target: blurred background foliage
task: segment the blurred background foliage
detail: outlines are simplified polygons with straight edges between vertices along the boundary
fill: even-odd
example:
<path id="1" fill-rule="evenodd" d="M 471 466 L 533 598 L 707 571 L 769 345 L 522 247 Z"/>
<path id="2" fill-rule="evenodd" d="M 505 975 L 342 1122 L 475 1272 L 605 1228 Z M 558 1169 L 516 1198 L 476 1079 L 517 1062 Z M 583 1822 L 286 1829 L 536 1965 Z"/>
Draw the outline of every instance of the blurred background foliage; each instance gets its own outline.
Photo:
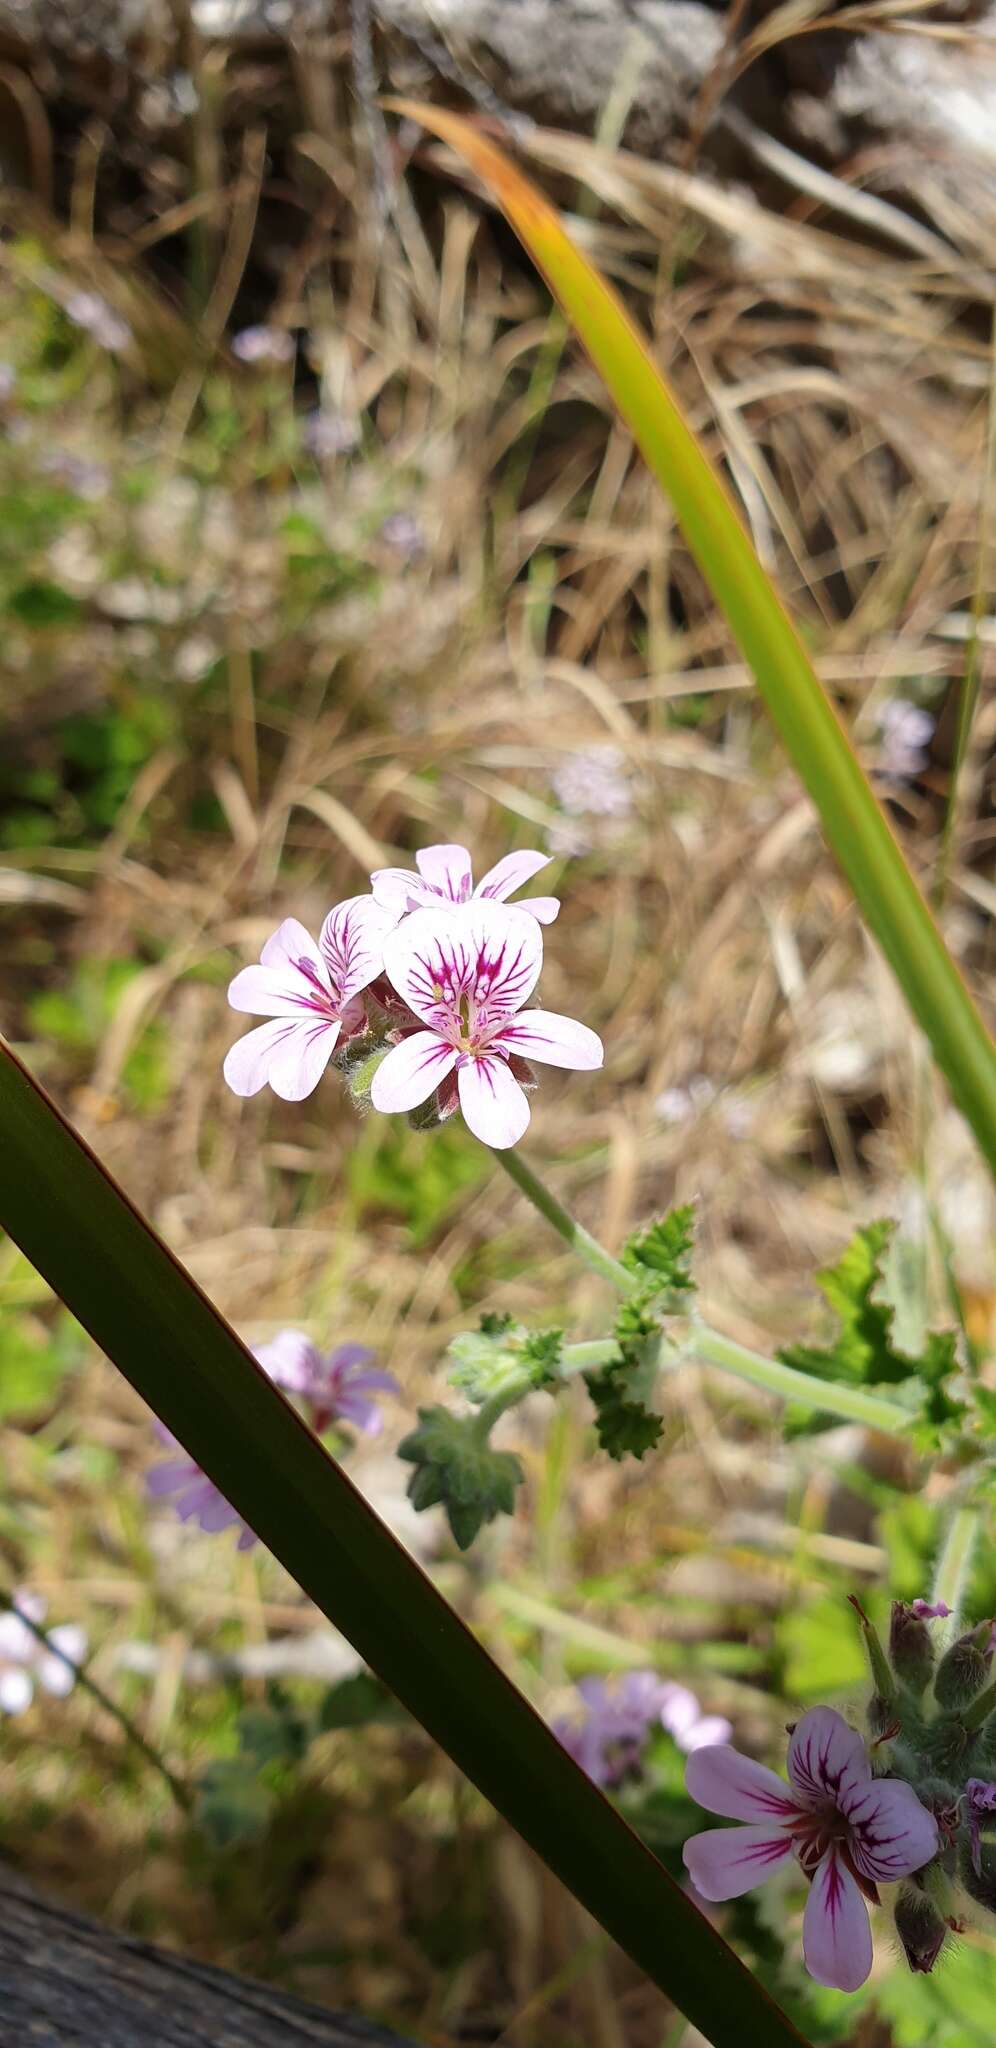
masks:
<path id="1" fill-rule="evenodd" d="M 435 1512 L 415 1519 L 393 1451 L 421 1400 L 439 1399 L 445 1344 L 483 1309 L 599 1332 L 600 1286 L 571 1268 L 458 1124 L 429 1135 L 354 1113 L 332 1079 L 306 1104 L 238 1103 L 222 1088 L 227 979 L 286 913 L 316 925 L 378 863 L 440 838 L 465 841 L 482 867 L 516 844 L 549 849 L 564 911 L 548 935 L 543 999 L 599 1029 L 608 1053 L 600 1076 L 543 1080 L 529 1143 L 592 1228 L 614 1245 L 647 1214 L 694 1199 L 705 1312 L 758 1349 L 823 1334 L 812 1276 L 871 1217 L 899 1219 L 893 1281 L 907 1328 L 958 1314 L 985 1359 L 996 1331 L 991 1195 L 963 1125 L 941 1096 L 667 514 L 503 226 L 424 148 L 392 213 L 378 213 L 368 117 L 346 109 L 329 135 L 266 136 L 264 108 L 224 109 L 216 91 L 167 215 L 161 165 L 118 167 L 109 133 L 94 186 L 91 130 L 57 126 L 58 204 L 25 198 L 0 241 L 0 1024 L 240 1330 L 256 1342 L 288 1324 L 371 1345 L 403 1386 L 381 1439 L 349 1453 L 357 1479 L 544 1712 L 563 1711 L 584 1672 L 651 1666 L 687 1681 L 750 1749 L 773 1757 L 794 1710 L 858 1696 L 864 1667 L 844 1598 L 854 1588 L 873 1614 L 923 1591 L 951 1477 L 854 1428 L 784 1443 L 777 1409 L 743 1387 L 691 1369 L 669 1380 L 661 1450 L 621 1469 L 596 1453 L 587 1408 L 537 1394 L 507 1428 L 527 1471 L 518 1511 L 460 1558 Z M 86 1689 L 0 1722 L 0 1844 L 43 1885 L 127 1929 L 393 2023 L 428 2043 L 677 2048 L 683 2030 L 323 1627 L 271 1560 L 181 1528 L 142 1491 L 156 1444 L 148 1415 L 8 1244 L 0 1247 L 0 1585 L 46 1594 L 52 1618 L 86 1625 L 94 1680 L 124 1706 L 191 1795 L 186 1811 Z M 996 255 L 996 210 L 980 208 L 953 287 L 810 209 L 789 234 L 770 194 L 732 189 L 722 229 L 695 193 L 678 209 L 637 159 L 617 156 L 611 205 L 589 199 L 590 145 L 563 136 L 550 189 L 585 213 L 589 247 L 625 285 L 783 584 L 982 1002 L 993 1000 L 995 633 L 980 555 L 992 354 L 977 281 Z M 739 1906 L 730 1927 L 816 2040 L 960 2048 L 990 2040 L 996 1959 L 974 1933 L 932 1980 L 880 1966 L 859 2001 L 819 1992 L 781 1958 L 782 1908 L 762 1898 Z M 623 1796 L 675 1871 L 690 1815 L 677 1748 L 661 1734 L 646 1782 Z M 981 692 L 949 842 L 944 836 L 966 643 Z M 996 1608 L 996 1564 L 982 1558 L 972 1606 Z"/>

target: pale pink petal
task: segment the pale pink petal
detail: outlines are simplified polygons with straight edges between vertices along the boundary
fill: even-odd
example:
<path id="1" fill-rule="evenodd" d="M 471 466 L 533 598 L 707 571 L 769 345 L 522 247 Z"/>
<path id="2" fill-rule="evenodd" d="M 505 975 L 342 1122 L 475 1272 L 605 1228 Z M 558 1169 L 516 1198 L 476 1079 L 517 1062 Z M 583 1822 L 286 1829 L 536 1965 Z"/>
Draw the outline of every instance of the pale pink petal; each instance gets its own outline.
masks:
<path id="1" fill-rule="evenodd" d="M 788 1775 L 801 1802 L 809 1807 L 829 1800 L 838 1805 L 842 1796 L 859 1788 L 870 1780 L 871 1770 L 864 1741 L 833 1708 L 821 1706 L 810 1709 L 802 1715 L 793 1732 L 788 1753 Z"/>
<path id="2" fill-rule="evenodd" d="M 376 1069 L 371 1088 L 371 1100 L 374 1108 L 388 1114 L 412 1109 L 422 1104 L 454 1068 L 458 1055 L 456 1050 L 431 1031 L 421 1031 L 412 1034 L 391 1050 Z"/>
<path id="3" fill-rule="evenodd" d="M 0 1672 L 0 1712 L 12 1715 L 25 1711 L 30 1705 L 33 1695 L 33 1685 L 30 1676 L 23 1670 L 10 1669 Z"/>
<path id="4" fill-rule="evenodd" d="M 431 888 L 452 902 L 462 904 L 470 898 L 472 886 L 472 865 L 468 849 L 458 845 L 440 844 L 421 850 L 415 857 L 419 874 Z"/>
<path id="5" fill-rule="evenodd" d="M 602 1041 L 588 1027 L 566 1016 L 540 1009 L 523 1012 L 502 1029 L 501 1034 L 494 1042 L 497 1049 L 516 1053 L 525 1058 L 572 1070 L 593 1070 L 602 1066 L 604 1055 Z"/>
<path id="6" fill-rule="evenodd" d="M 683 1860 L 694 1885 L 706 1900 L 716 1902 L 741 1896 L 763 1882 L 792 1855 L 792 1840 L 785 1832 L 773 1831 L 770 1823 L 707 1831 L 689 1838 L 683 1846 Z"/>
<path id="7" fill-rule="evenodd" d="M 474 891 L 475 897 L 504 900 L 516 890 L 521 887 L 550 862 L 551 856 L 535 850 L 524 850 L 508 854 L 486 873 Z M 521 905 L 532 912 L 532 903 Z"/>
<path id="8" fill-rule="evenodd" d="M 326 969 L 319 962 L 307 977 L 296 967 L 270 967 L 254 964 L 240 971 L 229 985 L 228 1000 L 232 1009 L 249 1014 L 274 1017 L 300 1016 L 321 1009 L 327 1014 L 335 999 Z"/>
<path id="9" fill-rule="evenodd" d="M 727 1742 L 733 1731 L 730 1723 L 725 1717 L 713 1715 L 704 1717 L 676 1737 L 680 1747 L 690 1755 L 699 1749 L 721 1745 Z"/>
<path id="10" fill-rule="evenodd" d="M 846 1791 L 841 1800 L 841 1808 L 851 1828 L 850 1847 L 855 1866 L 870 1880 L 890 1883 L 919 1869 L 937 1854 L 939 1843 L 937 1823 L 908 1783 L 891 1779 L 874 1779 Z"/>
<path id="11" fill-rule="evenodd" d="M 239 1096 L 250 1097 L 268 1084 L 284 1100 L 303 1100 L 316 1087 L 335 1048 L 341 1027 L 338 1021 L 276 1018 L 248 1033 L 229 1050 L 224 1063 L 224 1077 L 229 1087 Z"/>
<path id="12" fill-rule="evenodd" d="M 523 1005 L 534 987 L 542 965 L 543 943 L 539 925 L 522 910 L 477 899 L 452 911 L 418 910 L 402 922 L 385 940 L 384 963 L 389 978 L 402 999 L 427 1023 L 452 1039 L 472 1016 L 480 1028 L 497 1027 Z"/>
<path id="13" fill-rule="evenodd" d="M 782 1779 L 769 1769 L 726 1744 L 700 1749 L 690 1757 L 686 1770 L 686 1787 L 691 1798 L 708 1811 L 731 1818 L 760 1822 L 790 1824 L 799 1811 L 799 1805 Z"/>
<path id="14" fill-rule="evenodd" d="M 435 898 L 435 891 L 412 871 L 396 868 L 388 868 L 372 872 L 371 878 L 372 895 L 377 904 L 391 911 L 396 919 L 415 907 L 431 905 Z"/>
<path id="15" fill-rule="evenodd" d="M 145 1475 L 145 1486 L 148 1493 L 154 1497 L 168 1496 L 187 1484 L 195 1468 L 192 1461 L 185 1457 L 180 1459 L 164 1461 L 151 1468 Z"/>
<path id="16" fill-rule="evenodd" d="M 561 906 L 559 899 L 551 897 L 533 897 L 522 900 L 519 906 L 543 924 L 549 924 L 555 921 L 559 914 Z"/>
<path id="17" fill-rule="evenodd" d="M 854 1992 L 866 1981 L 871 1969 L 873 1954 L 871 1932 L 866 1904 L 852 1875 L 831 1849 L 817 1867 L 806 1906 L 803 1927 L 804 1960 L 807 1971 L 819 1983 L 846 1992 Z"/>
<path id="18" fill-rule="evenodd" d="M 530 1110 L 526 1096 L 504 1059 L 491 1055 L 468 1056 L 459 1066 L 457 1076 L 460 1106 L 469 1129 L 484 1143 L 496 1149 L 506 1149 L 516 1144 L 523 1135 L 530 1120 Z"/>
<path id="19" fill-rule="evenodd" d="M 302 960 L 317 968 L 322 968 L 321 955 L 315 941 L 300 921 L 293 917 L 284 920 L 263 946 L 260 957 L 261 963 L 264 967 L 276 969 L 295 967 Z"/>
<path id="20" fill-rule="evenodd" d="M 383 971 L 383 942 L 396 923 L 396 913 L 367 895 L 346 900 L 333 908 L 324 921 L 320 936 L 320 950 L 341 1006 L 361 992 Z"/>
<path id="21" fill-rule="evenodd" d="M 316 1346 L 303 1334 L 289 1329 L 280 1332 L 269 1342 L 253 1348 L 253 1354 L 275 1385 L 287 1391 L 300 1393 L 309 1390 L 322 1369 L 323 1359 Z"/>

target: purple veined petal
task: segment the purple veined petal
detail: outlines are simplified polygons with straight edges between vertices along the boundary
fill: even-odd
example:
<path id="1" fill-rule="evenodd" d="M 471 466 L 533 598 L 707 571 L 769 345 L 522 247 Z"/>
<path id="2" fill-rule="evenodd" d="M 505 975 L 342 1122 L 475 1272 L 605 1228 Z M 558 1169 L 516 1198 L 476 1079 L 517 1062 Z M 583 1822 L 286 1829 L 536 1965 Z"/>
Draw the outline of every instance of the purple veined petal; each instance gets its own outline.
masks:
<path id="1" fill-rule="evenodd" d="M 789 1825 L 798 1815 L 799 1803 L 787 1785 L 772 1771 L 727 1744 L 699 1749 L 690 1756 L 686 1771 L 686 1787 L 691 1797 L 708 1811 L 725 1817 L 767 1824 L 769 1832 L 773 1823 Z"/>
<path id="2" fill-rule="evenodd" d="M 486 1054 L 465 1057 L 458 1066 L 457 1079 L 461 1111 L 470 1131 L 485 1144 L 497 1150 L 513 1147 L 523 1135 L 530 1121 L 530 1110 L 527 1097 L 505 1061 L 493 1055 Z"/>
<path id="3" fill-rule="evenodd" d="M 372 872 L 371 889 L 376 903 L 394 913 L 395 920 L 414 908 L 431 906 L 435 899 L 435 891 L 412 871 L 396 868 L 388 868 Z"/>
<path id="4" fill-rule="evenodd" d="M 349 899 L 335 906 L 323 921 L 319 942 L 321 953 L 341 1005 L 364 990 L 384 970 L 383 948 L 385 939 L 397 922 L 397 913 L 367 895 Z"/>
<path id="5" fill-rule="evenodd" d="M 323 981 L 327 979 L 321 953 L 315 940 L 299 920 L 292 917 L 284 920 L 264 944 L 260 956 L 260 965 L 275 970 L 296 968 L 303 959 L 321 973 Z"/>
<path id="6" fill-rule="evenodd" d="M 542 933 L 535 919 L 517 907 L 477 899 L 449 910 L 416 910 L 389 935 L 384 948 L 384 967 L 396 991 L 424 1022 L 457 1043 L 466 1031 L 490 1038 L 527 1001 L 539 976 L 543 957 Z"/>
<path id="7" fill-rule="evenodd" d="M 383 1427 L 383 1419 L 375 1400 L 350 1389 L 343 1392 L 336 1399 L 336 1420 L 349 1424 L 363 1433 L 372 1436 L 379 1434 Z"/>
<path id="8" fill-rule="evenodd" d="M 739 1897 L 762 1883 L 792 1855 L 792 1840 L 785 1832 L 773 1830 L 770 1823 L 714 1830 L 690 1837 L 684 1844 L 683 1859 L 693 1883 L 705 1899 L 716 1902 Z"/>
<path id="9" fill-rule="evenodd" d="M 936 1817 L 923 1806 L 910 1784 L 894 1779 L 873 1779 L 842 1794 L 840 1804 L 850 1829 L 850 1852 L 857 1870 L 873 1881 L 891 1883 L 921 1868 L 936 1855 L 940 1844 Z"/>
<path id="10" fill-rule="evenodd" d="M 536 850 L 523 850 L 508 854 L 485 874 L 473 893 L 476 898 L 486 898 L 503 901 L 526 883 L 543 868 L 550 864 L 551 856 Z M 533 913 L 531 902 L 519 906 Z"/>
<path id="11" fill-rule="evenodd" d="M 253 1348 L 253 1355 L 275 1385 L 289 1392 L 302 1393 L 309 1391 L 322 1370 L 323 1360 L 316 1346 L 304 1334 L 289 1329 L 279 1332 L 272 1340 Z"/>
<path id="12" fill-rule="evenodd" d="M 267 1017 L 297 1018 L 317 1014 L 327 1016 L 338 1004 L 325 967 L 320 961 L 308 975 L 295 966 L 274 968 L 260 965 L 248 965 L 235 976 L 228 989 L 228 1005 L 238 1012 Z"/>
<path id="13" fill-rule="evenodd" d="M 801 1717 L 791 1737 L 788 1754 L 788 1775 L 801 1803 L 807 1807 L 829 1801 L 839 1805 L 844 1796 L 867 1784 L 872 1775 L 864 1740 L 833 1708 L 821 1706 L 807 1710 Z"/>
<path id="14" fill-rule="evenodd" d="M 33 1696 L 33 1684 L 30 1675 L 24 1670 L 12 1668 L 0 1671 L 0 1712 L 11 1715 L 15 1715 L 24 1711 L 30 1706 Z"/>
<path id="15" fill-rule="evenodd" d="M 855 1992 L 866 1980 L 872 1967 L 873 1949 L 867 1906 L 853 1877 L 832 1849 L 824 1856 L 815 1873 L 806 1906 L 803 1925 L 804 1960 L 807 1971 L 819 1983 L 846 1992 Z"/>
<path id="16" fill-rule="evenodd" d="M 706 1716 L 676 1736 L 679 1745 L 689 1756 L 699 1749 L 717 1746 L 728 1742 L 733 1732 L 731 1723 L 722 1716 Z"/>
<path id="17" fill-rule="evenodd" d="M 602 1067 L 604 1055 L 601 1039 L 587 1027 L 566 1016 L 540 1009 L 522 1012 L 503 1028 L 495 1043 L 498 1049 L 514 1052 L 525 1058 L 572 1070 L 589 1071 Z"/>
<path id="18" fill-rule="evenodd" d="M 458 844 L 439 844 L 424 849 L 416 854 L 415 859 L 419 874 L 432 890 L 453 903 L 462 904 L 470 899 L 472 887 L 472 865 L 469 851 Z"/>
<path id="19" fill-rule="evenodd" d="M 224 1067 L 225 1079 L 236 1093 L 256 1093 L 258 1088 L 235 1088 L 229 1069 L 234 1065 L 237 1073 L 241 1071 L 235 1057 L 241 1048 L 268 1031 L 273 1034 L 264 1049 L 265 1081 L 277 1096 L 286 1101 L 301 1101 L 311 1095 L 324 1075 L 342 1031 L 339 1019 L 293 1020 L 276 1019 L 236 1043 L 228 1055 Z M 257 1055 L 248 1070 L 255 1077 L 259 1064 Z"/>
<path id="20" fill-rule="evenodd" d="M 453 1069 L 458 1057 L 457 1050 L 432 1031 L 419 1031 L 407 1037 L 391 1050 L 376 1069 L 371 1088 L 371 1101 L 374 1108 L 388 1114 L 409 1110 L 423 1104 Z"/>

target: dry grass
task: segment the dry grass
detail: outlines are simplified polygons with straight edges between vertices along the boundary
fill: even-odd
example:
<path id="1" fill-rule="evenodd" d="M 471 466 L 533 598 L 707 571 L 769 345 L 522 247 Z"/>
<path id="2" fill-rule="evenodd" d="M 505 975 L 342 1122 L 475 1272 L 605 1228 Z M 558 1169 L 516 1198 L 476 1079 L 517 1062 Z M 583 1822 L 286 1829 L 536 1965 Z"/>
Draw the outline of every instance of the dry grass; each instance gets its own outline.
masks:
<path id="1" fill-rule="evenodd" d="M 378 860 L 444 837 L 466 842 L 480 864 L 571 827 L 586 849 L 560 872 L 565 907 L 548 940 L 543 999 L 583 1016 L 606 1040 L 603 1075 L 543 1083 L 529 1151 L 609 1243 L 674 1199 L 699 1202 L 699 1283 L 713 1319 L 764 1349 L 813 1327 L 811 1273 L 869 1216 L 901 1215 L 915 1239 L 924 1159 L 977 1336 L 996 1331 L 987 1201 L 965 1133 L 925 1076 L 916 1042 L 670 519 L 513 249 L 433 149 L 420 157 L 421 223 L 406 209 L 381 237 L 351 203 L 357 176 L 341 135 L 303 135 L 273 178 L 252 146 L 212 198 L 218 264 L 200 330 L 188 333 L 169 290 L 37 216 L 36 238 L 0 250 L 13 355 L 37 353 L 30 435 L 9 453 L 8 492 L 54 436 L 107 466 L 112 487 L 20 565 L 79 594 L 71 632 L 12 622 L 0 682 L 10 756 L 35 767 L 55 760 L 66 713 L 122 712 L 145 693 L 169 711 L 108 824 L 30 841 L 9 832 L 1 862 L 5 1026 L 226 1313 L 255 1341 L 289 1321 L 371 1342 L 404 1384 L 404 1418 L 434 1388 L 446 1341 L 485 1305 L 597 1332 L 604 1304 L 458 1134 L 441 1144 L 356 1118 L 332 1081 L 300 1108 L 228 1096 L 219 1069 L 233 1030 L 223 983 L 286 912 L 316 922 Z M 996 217 L 991 188 L 926 164 L 923 213 L 949 255 L 863 238 L 807 198 L 787 213 L 693 175 L 545 133 L 533 153 L 568 199 L 577 180 L 599 199 L 587 244 L 632 291 L 691 415 L 738 488 L 757 543 L 804 623 L 824 674 L 874 760 L 881 702 L 911 693 L 939 719 L 925 772 L 894 788 L 894 808 L 919 873 L 935 879 L 968 617 L 979 580 Z M 306 1822 L 290 1793 L 279 1831 L 241 1872 L 196 1848 L 97 1706 L 82 1697 L 4 1728 L 0 1792 L 11 1844 L 41 1876 L 118 1922 L 392 2018 L 428 2040 L 661 2048 L 665 2017 L 623 1968 L 579 1941 L 573 1911 L 413 1734 L 328 1738 Z M 726 1383 L 685 1371 L 669 1390 L 666 1447 L 643 1467 L 619 1470 L 593 1454 L 582 1404 L 554 1422 L 542 1398 L 511 1430 L 528 1470 L 518 1518 L 460 1563 L 438 1528 L 428 1538 L 440 1579 L 544 1708 L 593 1657 L 661 1658 L 762 1745 L 784 1717 L 794 1609 L 882 1569 L 911 1469 L 866 1474 L 867 1499 L 834 1484 L 824 1451 L 783 1446 L 776 1416 Z M 315 1619 L 276 1568 L 146 1518 L 139 1479 L 150 1453 L 150 1421 L 106 1363 L 89 1355 L 29 1428 L 2 1425 L 4 1570 L 89 1627 L 99 1676 L 180 1771 L 192 1773 L 231 1738 L 232 1692 L 183 1677 L 190 1652 L 307 1637 Z M 268 236 L 299 207 L 316 222 L 284 264 L 276 317 L 301 330 L 302 382 L 363 430 L 359 449 L 316 465 L 299 453 L 287 380 L 232 370 L 220 333 L 234 305 L 262 290 Z M 996 646 L 991 620 L 976 644 L 982 692 L 959 802 L 944 914 L 951 942 L 982 999 L 993 1001 L 992 787 Z M 137 337 L 119 366 L 94 353 L 58 390 L 37 354 L 44 267 L 99 280 Z M 110 1011 L 75 1045 L 41 1029 L 35 996 L 75 989 L 81 963 L 139 963 Z M 554 791 L 565 762 L 607 747 L 629 798 L 625 816 L 565 820 Z M 0 1301 L 30 1338 L 52 1321 L 8 1255 Z M 399 509 L 418 522 L 421 551 L 402 561 L 382 522 Z M 356 1468 L 380 1499 L 401 1489 L 380 1449 Z M 160 1081 L 143 1094 L 129 1062 L 152 1044 Z"/>

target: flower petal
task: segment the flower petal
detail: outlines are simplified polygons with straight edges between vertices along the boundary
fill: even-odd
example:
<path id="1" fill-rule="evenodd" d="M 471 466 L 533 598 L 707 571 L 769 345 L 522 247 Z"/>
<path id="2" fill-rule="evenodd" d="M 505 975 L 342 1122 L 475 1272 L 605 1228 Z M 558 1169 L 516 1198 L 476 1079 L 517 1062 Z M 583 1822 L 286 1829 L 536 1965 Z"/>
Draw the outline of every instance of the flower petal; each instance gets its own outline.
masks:
<path id="1" fill-rule="evenodd" d="M 224 1079 L 236 1095 L 251 1097 L 267 1084 L 284 1100 L 299 1101 L 310 1095 L 318 1084 L 334 1051 L 341 1029 L 340 1021 L 275 1018 L 245 1035 L 230 1050 L 224 1062 Z"/>
<path id="2" fill-rule="evenodd" d="M 373 1078 L 371 1096 L 373 1107 L 383 1113 L 394 1113 L 411 1109 L 423 1103 L 453 1069 L 458 1056 L 456 1050 L 432 1031 L 419 1031 L 407 1037 L 391 1050 L 377 1068 Z"/>
<path id="3" fill-rule="evenodd" d="M 539 926 L 523 909 L 477 900 L 449 911 L 416 910 L 388 935 L 384 950 L 384 967 L 395 989 L 422 1020 L 450 1039 L 458 1038 L 464 1029 L 460 1008 L 473 1009 L 479 1026 L 490 1021 L 496 1030 L 524 1004 L 538 979 L 543 957 L 543 942 Z"/>
<path id="4" fill-rule="evenodd" d="M 739 1897 L 767 1879 L 792 1853 L 792 1839 L 781 1831 L 773 1831 L 770 1823 L 707 1831 L 689 1838 L 683 1847 L 683 1861 L 695 1886 L 706 1900 L 719 1901 Z"/>
<path id="5" fill-rule="evenodd" d="M 818 1982 L 845 1992 L 857 1991 L 870 1974 L 873 1956 L 872 1939 L 867 1908 L 855 1880 L 832 1850 L 821 1861 L 815 1873 L 805 1911 L 803 1927 L 804 1960 L 807 1971 Z"/>
<path id="6" fill-rule="evenodd" d="M 504 1028 L 494 1043 L 496 1049 L 555 1066 L 576 1070 L 593 1070 L 602 1066 L 604 1057 L 602 1042 L 594 1032 L 574 1019 L 541 1009 L 523 1011 Z"/>
<path id="7" fill-rule="evenodd" d="M 280 1332 L 269 1342 L 253 1348 L 253 1355 L 275 1385 L 287 1391 L 299 1393 L 309 1390 L 322 1370 L 323 1360 L 316 1346 L 302 1333 L 288 1329 Z"/>
<path id="8" fill-rule="evenodd" d="M 31 1678 L 24 1670 L 8 1669 L 0 1673 L 0 1712 L 12 1715 L 24 1711 L 30 1706 L 33 1695 L 33 1686 Z"/>
<path id="9" fill-rule="evenodd" d="M 504 900 L 516 890 L 521 887 L 550 862 L 551 856 L 535 850 L 523 850 L 508 854 L 486 873 L 474 891 L 474 897 Z"/>
<path id="10" fill-rule="evenodd" d="M 465 1058 L 458 1068 L 457 1080 L 461 1110 L 469 1129 L 484 1143 L 496 1149 L 506 1149 L 517 1143 L 524 1133 L 530 1121 L 530 1110 L 526 1095 L 504 1060 L 493 1055 L 478 1055 Z"/>
<path id="11" fill-rule="evenodd" d="M 385 937 L 396 925 L 397 913 L 367 895 L 348 899 L 334 907 L 324 920 L 319 941 L 322 958 L 335 990 L 340 1007 L 367 987 L 383 970 L 383 950 Z"/>
<path id="12" fill-rule="evenodd" d="M 810 1709 L 802 1715 L 793 1732 L 788 1753 L 788 1775 L 802 1804 L 809 1806 L 829 1800 L 835 1805 L 870 1781 L 871 1770 L 864 1741 L 835 1710 L 822 1706 Z"/>
<path id="13" fill-rule="evenodd" d="M 939 1839 L 936 1817 L 922 1805 L 911 1785 L 895 1779 L 875 1779 L 844 1793 L 840 1803 L 850 1827 L 850 1850 L 855 1865 L 868 1879 L 890 1883 L 919 1869 L 938 1853 Z"/>
<path id="14" fill-rule="evenodd" d="M 789 1824 L 798 1815 L 799 1806 L 790 1789 L 775 1773 L 726 1744 L 701 1749 L 692 1755 L 686 1768 L 686 1787 L 690 1796 L 708 1811 L 730 1818 L 759 1822 Z"/>
<path id="15" fill-rule="evenodd" d="M 724 1716 L 705 1716 L 691 1727 L 686 1729 L 676 1737 L 678 1744 L 688 1755 L 700 1749 L 721 1745 L 727 1742 L 733 1731 L 730 1723 Z"/>
<path id="16" fill-rule="evenodd" d="M 453 844 L 440 844 L 421 850 L 415 857 L 419 874 L 431 888 L 452 902 L 462 904 L 470 898 L 472 886 L 472 866 L 470 854 L 466 848 Z"/>
<path id="17" fill-rule="evenodd" d="M 432 903 L 434 892 L 413 871 L 396 868 L 385 868 L 371 873 L 371 890 L 376 903 L 394 913 L 396 919 L 415 907 Z"/>
<path id="18" fill-rule="evenodd" d="M 306 976 L 296 964 L 278 967 L 252 964 L 240 971 L 229 985 L 228 1004 L 237 1011 L 260 1016 L 291 1017 L 316 1013 L 322 1005 L 326 1011 L 335 1001 L 327 970 L 320 961 L 313 965 L 311 976 Z"/>
<path id="19" fill-rule="evenodd" d="M 543 924 L 549 924 L 555 921 L 559 914 L 561 906 L 559 899 L 552 897 L 534 897 L 522 900 L 519 906 Z"/>
<path id="20" fill-rule="evenodd" d="M 321 969 L 323 964 L 318 946 L 302 923 L 293 917 L 284 920 L 263 946 L 260 957 L 262 966 L 278 970 L 296 966 L 300 960 L 305 960 L 313 967 Z"/>

